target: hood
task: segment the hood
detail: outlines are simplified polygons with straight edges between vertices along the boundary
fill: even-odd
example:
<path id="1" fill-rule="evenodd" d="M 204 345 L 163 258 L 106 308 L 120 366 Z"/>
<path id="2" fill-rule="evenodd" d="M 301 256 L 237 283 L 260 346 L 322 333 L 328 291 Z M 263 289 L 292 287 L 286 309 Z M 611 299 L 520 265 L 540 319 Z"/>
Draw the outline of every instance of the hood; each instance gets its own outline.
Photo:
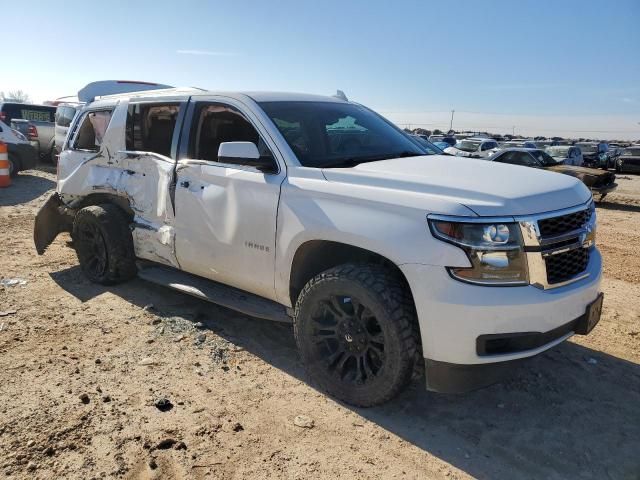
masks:
<path id="1" fill-rule="evenodd" d="M 575 206 L 587 202 L 591 197 L 590 191 L 579 181 L 569 176 L 543 170 L 460 157 L 434 155 L 396 159 L 365 163 L 352 168 L 341 168 L 323 169 L 323 174 L 328 181 L 387 189 L 415 197 L 417 202 L 423 197 L 425 213 L 445 213 L 432 211 L 430 199 L 437 197 L 439 201 L 453 203 L 451 210 L 457 210 L 461 204 L 481 216 L 504 216 L 536 214 Z"/>
<path id="2" fill-rule="evenodd" d="M 606 177 L 614 177 L 614 174 L 605 170 L 583 167 L 567 165 L 559 165 L 557 166 L 546 167 L 547 170 L 564 174 L 569 175 L 581 180 L 583 182 L 588 186 L 592 186 L 598 179 L 602 179 Z"/>

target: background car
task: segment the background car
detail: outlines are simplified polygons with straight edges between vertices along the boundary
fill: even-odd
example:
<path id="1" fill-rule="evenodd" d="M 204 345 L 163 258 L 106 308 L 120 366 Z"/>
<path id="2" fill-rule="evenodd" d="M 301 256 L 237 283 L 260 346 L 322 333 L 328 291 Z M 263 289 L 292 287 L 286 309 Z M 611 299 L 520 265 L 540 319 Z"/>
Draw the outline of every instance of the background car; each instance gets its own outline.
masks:
<path id="1" fill-rule="evenodd" d="M 450 147 L 451 145 L 448 143 L 441 141 L 431 143 L 440 149 L 446 154 L 446 152 L 444 152 L 445 149 Z"/>
<path id="2" fill-rule="evenodd" d="M 56 108 L 52 106 L 10 102 L 3 102 L 0 106 L 0 120 L 8 125 L 12 125 L 12 121 L 17 120 L 21 120 L 21 122 L 14 122 L 14 127 L 26 135 L 31 143 L 36 149 L 39 155 L 44 158 L 50 158 L 54 149 L 54 116 Z"/>
<path id="3" fill-rule="evenodd" d="M 622 153 L 616 160 L 616 172 L 640 172 L 640 146 L 633 146 L 625 149 Z"/>
<path id="4" fill-rule="evenodd" d="M 525 140 L 527 141 L 508 141 L 501 144 L 500 143 L 500 148 L 530 148 L 534 149 L 538 148 L 538 147 L 534 141 L 530 140 Z"/>
<path id="5" fill-rule="evenodd" d="M 18 131 L 10 127 L 4 122 L 0 121 L 0 141 L 4 142 L 7 146 L 8 151 L 9 169 L 9 175 L 14 178 L 19 171 L 34 168 L 37 162 L 37 152 L 24 135 Z"/>
<path id="6" fill-rule="evenodd" d="M 589 187 L 593 195 L 599 195 L 601 200 L 609 193 L 615 190 L 617 186 L 614 173 L 597 169 L 569 165 L 559 164 L 548 154 L 544 150 L 536 149 L 510 148 L 512 149 L 500 150 L 486 160 L 502 163 L 506 163 L 548 170 L 576 177 Z"/>
<path id="7" fill-rule="evenodd" d="M 583 156 L 583 165 L 596 168 L 608 168 L 609 164 L 608 148 L 608 144 L 601 142 L 600 143 L 594 142 L 581 142 L 574 145 L 580 149 Z"/>
<path id="8" fill-rule="evenodd" d="M 434 144 L 427 140 L 421 135 L 410 135 L 414 140 L 429 151 L 430 153 L 438 155 L 446 155 L 442 148 Z M 448 144 L 446 144 L 448 148 Z M 439 142 L 442 143 L 444 142 Z"/>
<path id="9" fill-rule="evenodd" d="M 449 147 L 450 146 L 454 146 L 457 142 L 456 138 L 452 136 L 448 135 L 432 135 L 427 139 L 433 144 L 435 144 L 435 142 L 440 142 L 447 143 Z"/>
<path id="10" fill-rule="evenodd" d="M 455 146 L 445 149 L 445 152 L 453 155 L 478 158 L 486 158 L 493 154 L 499 148 L 498 144 L 495 140 L 488 138 L 469 138 L 457 142 Z"/>
<path id="11" fill-rule="evenodd" d="M 557 163 L 566 165 L 581 166 L 583 165 L 583 155 L 579 147 L 567 145 L 560 146 L 551 146 L 544 148 L 545 152 L 551 156 Z"/>

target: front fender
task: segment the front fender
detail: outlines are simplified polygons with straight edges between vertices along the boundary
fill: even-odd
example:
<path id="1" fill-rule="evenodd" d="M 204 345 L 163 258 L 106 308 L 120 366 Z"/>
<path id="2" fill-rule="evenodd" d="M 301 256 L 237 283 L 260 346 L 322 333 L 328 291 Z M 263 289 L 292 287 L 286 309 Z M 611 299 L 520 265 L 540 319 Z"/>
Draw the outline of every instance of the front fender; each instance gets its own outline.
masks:
<path id="1" fill-rule="evenodd" d="M 289 289 L 293 259 L 299 247 L 310 241 L 329 241 L 349 245 L 372 252 L 387 259 L 396 265 L 411 263 L 430 265 L 468 267 L 470 262 L 462 249 L 435 239 L 430 233 L 426 219 L 427 212 L 421 209 L 365 200 L 360 201 L 352 197 L 325 195 L 311 196 L 299 195 L 300 191 L 288 192 L 284 188 L 279 209 L 276 248 L 276 269 L 275 284 L 278 301 L 284 304 L 290 304 Z"/>

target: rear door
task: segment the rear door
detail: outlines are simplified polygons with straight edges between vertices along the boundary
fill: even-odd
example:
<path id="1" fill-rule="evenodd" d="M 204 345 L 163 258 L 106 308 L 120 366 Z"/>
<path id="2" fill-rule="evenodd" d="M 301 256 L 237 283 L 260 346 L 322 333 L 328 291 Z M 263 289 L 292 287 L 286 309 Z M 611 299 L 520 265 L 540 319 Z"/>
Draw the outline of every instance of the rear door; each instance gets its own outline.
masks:
<path id="1" fill-rule="evenodd" d="M 180 145 L 180 154 L 176 173 L 177 177 L 175 201 L 176 256 L 183 270 L 269 298 L 274 299 L 275 245 L 277 212 L 281 185 L 285 177 L 284 163 L 274 155 L 277 150 L 266 129 L 248 107 L 239 101 L 225 97 L 209 97 L 190 103 Z M 221 163 L 217 155 L 220 142 L 249 141 L 256 144 L 263 158 L 272 157 L 274 173 L 266 173 L 249 166 Z"/>

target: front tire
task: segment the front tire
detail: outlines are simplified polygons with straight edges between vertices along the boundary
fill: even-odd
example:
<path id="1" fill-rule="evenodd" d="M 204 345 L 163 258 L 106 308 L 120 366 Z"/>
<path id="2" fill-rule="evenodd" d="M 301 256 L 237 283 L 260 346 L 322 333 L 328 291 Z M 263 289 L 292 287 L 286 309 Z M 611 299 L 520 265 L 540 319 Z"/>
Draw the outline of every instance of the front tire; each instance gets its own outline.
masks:
<path id="1" fill-rule="evenodd" d="M 135 256 L 132 237 L 129 227 L 129 219 L 123 210 L 112 204 L 84 207 L 76 214 L 73 226 L 72 237 L 80 265 L 83 272 L 92 282 L 107 285 L 120 283 L 134 277 L 136 273 Z"/>
<path id="2" fill-rule="evenodd" d="M 294 332 L 299 351 L 308 374 L 321 388 L 342 401 L 357 406 L 368 407 L 384 403 L 397 395 L 410 382 L 418 344 L 415 326 L 417 322 L 414 304 L 406 285 L 395 273 L 381 266 L 366 264 L 345 264 L 323 272 L 308 282 L 299 296 L 295 307 Z"/>

